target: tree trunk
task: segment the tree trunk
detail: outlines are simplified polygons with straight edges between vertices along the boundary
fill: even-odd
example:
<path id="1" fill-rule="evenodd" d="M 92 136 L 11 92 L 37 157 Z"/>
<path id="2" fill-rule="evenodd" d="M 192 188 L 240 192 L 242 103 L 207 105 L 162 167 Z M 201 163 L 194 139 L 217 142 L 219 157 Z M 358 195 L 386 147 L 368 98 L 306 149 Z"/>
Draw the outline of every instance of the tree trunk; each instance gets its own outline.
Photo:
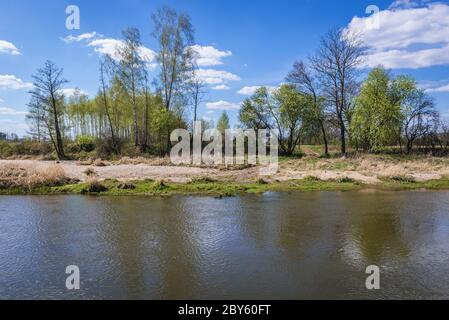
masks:
<path id="1" fill-rule="evenodd" d="M 327 156 L 329 155 L 328 144 L 327 136 L 324 125 L 322 121 L 320 121 L 321 130 L 322 130 L 323 139 L 325 146 L 325 155 Z"/>
<path id="2" fill-rule="evenodd" d="M 346 155 L 346 139 L 345 134 L 346 136 L 345 127 L 343 123 L 343 121 L 341 118 L 340 123 L 340 129 L 341 147 L 341 153 L 344 155 Z"/>

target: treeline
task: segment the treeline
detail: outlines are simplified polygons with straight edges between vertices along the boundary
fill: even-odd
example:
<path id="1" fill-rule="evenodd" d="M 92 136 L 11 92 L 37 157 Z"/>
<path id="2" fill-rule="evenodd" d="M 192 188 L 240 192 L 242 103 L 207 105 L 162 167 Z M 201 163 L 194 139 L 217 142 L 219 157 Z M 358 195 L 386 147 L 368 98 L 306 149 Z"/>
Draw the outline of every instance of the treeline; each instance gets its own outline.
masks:
<path id="1" fill-rule="evenodd" d="M 67 151 L 74 154 L 81 149 L 90 149 L 94 139 L 97 151 L 102 156 L 133 152 L 149 153 L 161 155 L 168 153 L 171 146 L 170 133 L 176 128 L 188 128 L 192 126 L 188 119 L 192 116 L 196 120 L 198 107 L 204 95 L 204 85 L 196 75 L 195 52 L 191 49 L 194 42 L 193 28 L 189 17 L 165 6 L 152 15 L 154 26 L 153 35 L 159 46 L 156 59 L 158 67 L 156 79 L 150 79 L 150 72 L 154 72 L 154 68 L 142 53 L 142 44 L 139 30 L 132 28 L 123 31 L 122 45 L 116 48 L 115 54 L 101 59 L 99 67 L 99 91 L 92 100 L 78 89 L 69 97 L 64 96 L 63 86 L 68 82 L 63 75 L 63 70 L 50 61 L 33 76 L 33 86 L 27 119 L 31 129 L 30 134 L 36 141 L 48 141 L 53 147 L 59 159 L 67 158 Z"/>
<path id="2" fill-rule="evenodd" d="M 320 139 L 325 147 L 325 154 L 329 155 L 329 142 L 339 140 L 341 154 L 346 154 L 348 150 L 348 142 L 354 149 L 375 152 L 397 148 L 402 152 L 410 153 L 416 144 L 447 153 L 449 145 L 449 125 L 442 120 L 435 108 L 434 100 L 423 90 L 418 88 L 416 80 L 408 76 L 394 77 L 381 66 L 372 70 L 364 81 L 360 81 L 361 75 L 361 68 L 366 52 L 362 42 L 355 36 L 346 34 L 344 30 L 333 30 L 323 37 L 316 54 L 306 61 L 299 61 L 294 64 L 293 69 L 286 78 L 286 84 L 274 90 L 264 87 L 260 88 L 253 96 L 243 102 L 239 115 L 240 122 L 247 128 L 260 129 L 274 129 L 279 131 L 279 143 L 282 154 L 292 155 L 302 142 Z"/>
<path id="3" fill-rule="evenodd" d="M 149 79 L 154 69 L 141 53 L 142 45 L 139 29 L 131 28 L 123 31 L 122 46 L 118 47 L 114 55 L 102 58 L 99 65 L 99 88 L 95 97 L 90 98 L 78 90 L 68 98 L 63 95 L 63 87 L 67 82 L 61 69 L 49 61 L 35 73 L 27 118 L 31 129 L 30 134 L 35 141 L 50 144 L 59 159 L 66 159 L 67 155 L 96 150 L 98 156 L 147 154 L 162 155 L 169 153 L 171 147 L 170 134 L 176 128 L 191 129 L 194 121 L 198 120 L 198 108 L 203 100 L 205 84 L 196 76 L 198 68 L 195 64 L 194 33 L 189 16 L 164 6 L 151 16 L 155 27 L 152 34 L 158 44 L 156 78 Z M 357 36 L 346 34 L 344 30 L 332 30 L 323 37 L 315 54 L 305 61 L 296 62 L 283 85 L 275 89 L 263 87 L 243 102 L 239 114 L 240 126 L 244 128 L 277 130 L 281 155 L 291 155 L 297 152 L 302 143 L 310 142 L 324 145 L 324 154 L 329 155 L 329 146 L 338 143 L 341 154 L 346 154 L 351 149 L 378 152 L 388 148 L 410 153 L 417 144 L 433 150 L 447 151 L 449 146 L 449 126 L 443 122 L 435 108 L 435 103 L 417 84 L 413 78 L 406 76 L 393 76 L 380 66 L 372 70 L 364 81 L 361 66 L 366 55 L 366 48 Z M 219 131 L 229 128 L 229 118 L 225 112 L 217 123 Z M 204 123 L 203 130 L 211 125 Z"/>

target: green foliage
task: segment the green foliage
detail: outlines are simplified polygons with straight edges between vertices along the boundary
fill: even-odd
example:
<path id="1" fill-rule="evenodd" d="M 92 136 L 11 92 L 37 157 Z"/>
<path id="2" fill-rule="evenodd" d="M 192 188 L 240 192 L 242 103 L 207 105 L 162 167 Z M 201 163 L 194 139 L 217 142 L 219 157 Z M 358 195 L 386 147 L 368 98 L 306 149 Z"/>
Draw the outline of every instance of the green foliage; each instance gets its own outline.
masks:
<path id="1" fill-rule="evenodd" d="M 401 105 L 404 97 L 407 91 L 412 89 L 413 85 L 405 78 L 392 78 L 385 69 L 379 67 L 372 70 L 369 74 L 356 101 L 356 107 L 352 116 L 351 129 L 351 135 L 353 142 L 357 147 L 362 148 L 367 151 L 377 151 L 385 146 L 396 142 L 400 134 L 402 114 L 401 113 Z"/>
<path id="2" fill-rule="evenodd" d="M 308 121 L 313 118 L 308 95 L 299 91 L 293 85 L 283 85 L 272 93 L 265 87 L 259 88 L 253 96 L 249 99 L 245 100 L 239 114 L 239 118 L 245 127 L 255 129 L 268 129 L 277 130 L 279 133 L 278 139 L 281 153 L 287 155 L 292 155 L 295 151 L 303 134 Z"/>
<path id="3" fill-rule="evenodd" d="M 226 112 L 224 111 L 220 117 L 217 123 L 217 130 L 219 131 L 224 135 L 226 130 L 231 128 L 230 127 L 229 118 Z"/>
<path id="4" fill-rule="evenodd" d="M 81 135 L 76 138 L 76 143 L 79 148 L 80 151 L 91 152 L 95 150 L 95 137 L 94 137 L 87 135 Z"/>

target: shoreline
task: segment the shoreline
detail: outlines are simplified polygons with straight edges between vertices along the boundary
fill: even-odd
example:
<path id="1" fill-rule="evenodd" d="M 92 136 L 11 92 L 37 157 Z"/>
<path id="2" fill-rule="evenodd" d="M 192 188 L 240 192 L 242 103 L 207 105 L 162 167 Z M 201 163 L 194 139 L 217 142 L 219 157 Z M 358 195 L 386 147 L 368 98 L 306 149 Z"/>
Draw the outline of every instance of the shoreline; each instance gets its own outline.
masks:
<path id="1" fill-rule="evenodd" d="M 150 197 L 183 195 L 188 196 L 200 196 L 229 197 L 245 194 L 259 194 L 267 192 L 318 192 L 327 191 L 331 192 L 338 191 L 385 191 L 389 192 L 402 191 L 442 191 L 449 190 L 449 179 L 430 180 L 423 182 L 399 181 L 387 180 L 380 184 L 375 185 L 363 184 L 353 181 L 324 181 L 312 179 L 294 180 L 286 182 L 268 183 L 264 182 L 254 183 L 240 183 L 209 181 L 200 181 L 188 183 L 174 183 L 149 180 L 131 181 L 124 183 L 117 180 L 105 180 L 92 185 L 84 182 L 54 186 L 42 186 L 31 189 L 20 188 L 0 189 L 0 196 L 11 195 L 35 196 L 54 195 L 90 195 L 113 196 L 146 196 Z"/>
<path id="2" fill-rule="evenodd" d="M 169 165 L 162 159 L 136 159 L 124 158 L 117 162 L 97 160 L 86 163 L 73 161 L 60 162 L 32 160 L 0 160 L 0 195 L 35 195 L 68 194 L 135 195 L 157 196 L 182 195 L 209 195 L 221 197 L 247 193 L 280 192 L 337 191 L 365 190 L 369 189 L 390 191 L 403 190 L 449 190 L 449 158 L 439 159 L 422 157 L 414 159 L 400 159 L 365 155 L 357 158 L 342 158 L 326 159 L 314 157 L 281 160 L 277 174 L 270 176 L 259 176 L 261 166 L 225 168 L 174 166 Z"/>

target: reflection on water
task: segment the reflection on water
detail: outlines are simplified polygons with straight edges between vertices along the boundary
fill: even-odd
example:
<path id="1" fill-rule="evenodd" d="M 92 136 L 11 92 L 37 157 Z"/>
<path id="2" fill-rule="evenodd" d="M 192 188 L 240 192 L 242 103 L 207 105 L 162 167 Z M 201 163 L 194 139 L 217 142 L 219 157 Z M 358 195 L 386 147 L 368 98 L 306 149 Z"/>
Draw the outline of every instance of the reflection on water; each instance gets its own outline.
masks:
<path id="1" fill-rule="evenodd" d="M 449 192 L 318 192 L 314 193 L 271 193 L 222 199 L 203 197 L 176 197 L 165 199 L 138 197 L 93 197 L 71 196 L 47 197 L 0 197 L 0 298 L 62 298 L 167 299 L 214 299 L 405 298 L 449 298 Z M 382 290 L 378 291 L 365 290 L 365 268 L 372 264 L 380 266 Z M 68 292 L 65 288 L 65 267 L 76 264 L 81 269 L 81 290 Z"/>

